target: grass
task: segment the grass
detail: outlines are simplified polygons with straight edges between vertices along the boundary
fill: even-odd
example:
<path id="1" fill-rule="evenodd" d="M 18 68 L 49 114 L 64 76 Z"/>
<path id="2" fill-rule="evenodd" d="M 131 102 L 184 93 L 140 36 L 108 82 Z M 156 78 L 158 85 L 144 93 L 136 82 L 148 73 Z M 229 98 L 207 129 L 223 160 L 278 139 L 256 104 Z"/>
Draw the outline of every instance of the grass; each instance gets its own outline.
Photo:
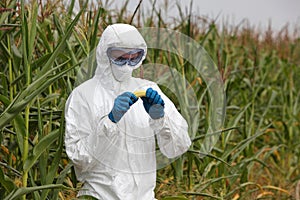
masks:
<path id="1" fill-rule="evenodd" d="M 261 33 L 246 25 L 232 28 L 226 27 L 220 30 L 216 21 L 203 18 L 181 11 L 181 19 L 171 24 L 161 18 L 161 12 L 153 7 L 151 17 L 146 17 L 138 10 L 132 23 L 138 27 L 169 27 L 192 38 L 204 47 L 218 67 L 225 88 L 226 98 L 226 117 L 222 134 L 211 154 L 205 157 L 198 156 L 207 128 L 207 109 L 210 105 L 204 78 L 198 73 L 180 56 L 155 49 L 149 49 L 146 64 L 155 62 L 169 66 L 189 82 L 189 87 L 181 83 L 177 87 L 183 87 L 185 91 L 178 100 L 168 88 L 163 88 L 183 114 L 187 117 L 190 124 L 194 121 L 196 115 L 185 109 L 190 89 L 196 93 L 200 114 L 191 132 L 194 140 L 191 149 L 175 162 L 157 171 L 156 197 L 162 199 L 297 199 L 300 180 L 300 144 L 299 140 L 300 128 L 300 83 L 298 77 L 300 73 L 300 43 L 299 32 L 291 36 L 286 26 L 278 33 L 273 33 L 271 29 Z M 0 82 L 0 125 L 1 129 L 0 174 L 0 199 L 69 199 L 74 197 L 80 185 L 76 180 L 73 168 L 66 155 L 63 142 L 64 128 L 64 103 L 78 80 L 79 66 L 87 62 L 91 69 L 82 75 L 83 79 L 91 77 L 94 66 L 93 56 L 88 57 L 96 47 L 100 35 L 107 25 L 116 22 L 129 22 L 132 16 L 125 12 L 125 5 L 121 12 L 100 9 L 71 17 L 72 10 L 62 10 L 59 4 L 46 4 L 42 11 L 40 5 L 33 3 L 29 5 L 18 4 L 13 0 L 8 0 L 0 2 Z"/>

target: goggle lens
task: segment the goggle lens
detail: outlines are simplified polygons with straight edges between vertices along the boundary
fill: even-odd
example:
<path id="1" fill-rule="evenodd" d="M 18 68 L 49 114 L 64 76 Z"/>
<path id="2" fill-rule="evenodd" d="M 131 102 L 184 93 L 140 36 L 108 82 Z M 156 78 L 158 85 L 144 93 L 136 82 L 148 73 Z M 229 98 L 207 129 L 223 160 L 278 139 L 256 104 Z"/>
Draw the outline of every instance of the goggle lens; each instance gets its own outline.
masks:
<path id="1" fill-rule="evenodd" d="M 144 55 L 144 50 L 142 49 L 129 49 L 123 48 L 110 47 L 107 51 L 107 55 L 112 63 L 113 63 L 117 65 L 122 66 L 128 63 L 128 65 L 133 66 L 137 65 L 140 62 Z"/>

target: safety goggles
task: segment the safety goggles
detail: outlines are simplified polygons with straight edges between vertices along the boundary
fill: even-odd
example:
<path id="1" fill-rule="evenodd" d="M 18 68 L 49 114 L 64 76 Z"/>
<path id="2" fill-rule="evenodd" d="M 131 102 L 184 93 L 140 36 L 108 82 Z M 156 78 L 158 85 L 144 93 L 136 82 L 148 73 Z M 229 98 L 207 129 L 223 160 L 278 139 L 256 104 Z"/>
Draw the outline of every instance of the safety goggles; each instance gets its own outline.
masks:
<path id="1" fill-rule="evenodd" d="M 142 59 L 144 55 L 144 50 L 142 49 L 131 49 L 127 48 L 110 47 L 107 51 L 107 55 L 111 62 L 119 66 L 122 66 L 126 64 L 133 66 L 137 65 Z"/>

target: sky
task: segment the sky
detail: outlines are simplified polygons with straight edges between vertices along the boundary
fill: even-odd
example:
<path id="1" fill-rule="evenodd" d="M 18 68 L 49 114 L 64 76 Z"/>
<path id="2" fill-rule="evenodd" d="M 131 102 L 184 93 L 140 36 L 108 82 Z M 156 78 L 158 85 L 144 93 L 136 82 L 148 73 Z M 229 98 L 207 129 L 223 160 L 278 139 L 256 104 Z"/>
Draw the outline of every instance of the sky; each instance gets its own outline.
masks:
<path id="1" fill-rule="evenodd" d="M 205 16 L 214 19 L 218 17 L 217 22 L 222 24 L 222 20 L 229 22 L 232 25 L 237 25 L 245 18 L 249 20 L 250 24 L 262 29 L 266 28 L 271 21 L 272 28 L 275 30 L 280 30 L 285 24 L 289 23 L 290 28 L 296 26 L 300 27 L 300 0 L 193 0 L 193 5 L 192 14 L 199 16 Z M 183 10 L 189 8 L 190 0 L 169 0 L 169 10 L 167 14 L 169 17 L 178 16 L 177 10 L 175 5 L 177 1 Z M 142 7 L 144 11 L 151 9 L 151 2 L 154 0 L 143 0 Z M 133 11 L 140 0 L 130 0 L 129 3 L 128 8 Z M 163 9 L 165 0 L 157 0 L 157 8 Z M 113 4 L 110 6 L 122 6 L 125 0 L 116 0 L 118 5 Z"/>

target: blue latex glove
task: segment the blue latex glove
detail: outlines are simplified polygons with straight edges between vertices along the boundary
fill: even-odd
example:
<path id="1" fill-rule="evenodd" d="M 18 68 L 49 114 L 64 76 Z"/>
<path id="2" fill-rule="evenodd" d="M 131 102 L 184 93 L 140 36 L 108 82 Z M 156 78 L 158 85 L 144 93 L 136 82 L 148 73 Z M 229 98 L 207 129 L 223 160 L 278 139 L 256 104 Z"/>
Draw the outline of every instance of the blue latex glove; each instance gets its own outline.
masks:
<path id="1" fill-rule="evenodd" d="M 141 98 L 143 100 L 143 104 L 146 111 L 150 116 L 153 119 L 158 119 L 163 117 L 164 115 L 164 105 L 165 105 L 163 100 L 156 90 L 151 89 L 153 88 L 148 88 L 146 92 L 146 96 Z"/>
<path id="2" fill-rule="evenodd" d="M 138 99 L 133 93 L 129 92 L 125 92 L 117 97 L 114 102 L 114 105 L 111 111 L 108 116 L 111 121 L 115 123 L 117 123 L 129 109 L 131 105 L 133 105 Z"/>

